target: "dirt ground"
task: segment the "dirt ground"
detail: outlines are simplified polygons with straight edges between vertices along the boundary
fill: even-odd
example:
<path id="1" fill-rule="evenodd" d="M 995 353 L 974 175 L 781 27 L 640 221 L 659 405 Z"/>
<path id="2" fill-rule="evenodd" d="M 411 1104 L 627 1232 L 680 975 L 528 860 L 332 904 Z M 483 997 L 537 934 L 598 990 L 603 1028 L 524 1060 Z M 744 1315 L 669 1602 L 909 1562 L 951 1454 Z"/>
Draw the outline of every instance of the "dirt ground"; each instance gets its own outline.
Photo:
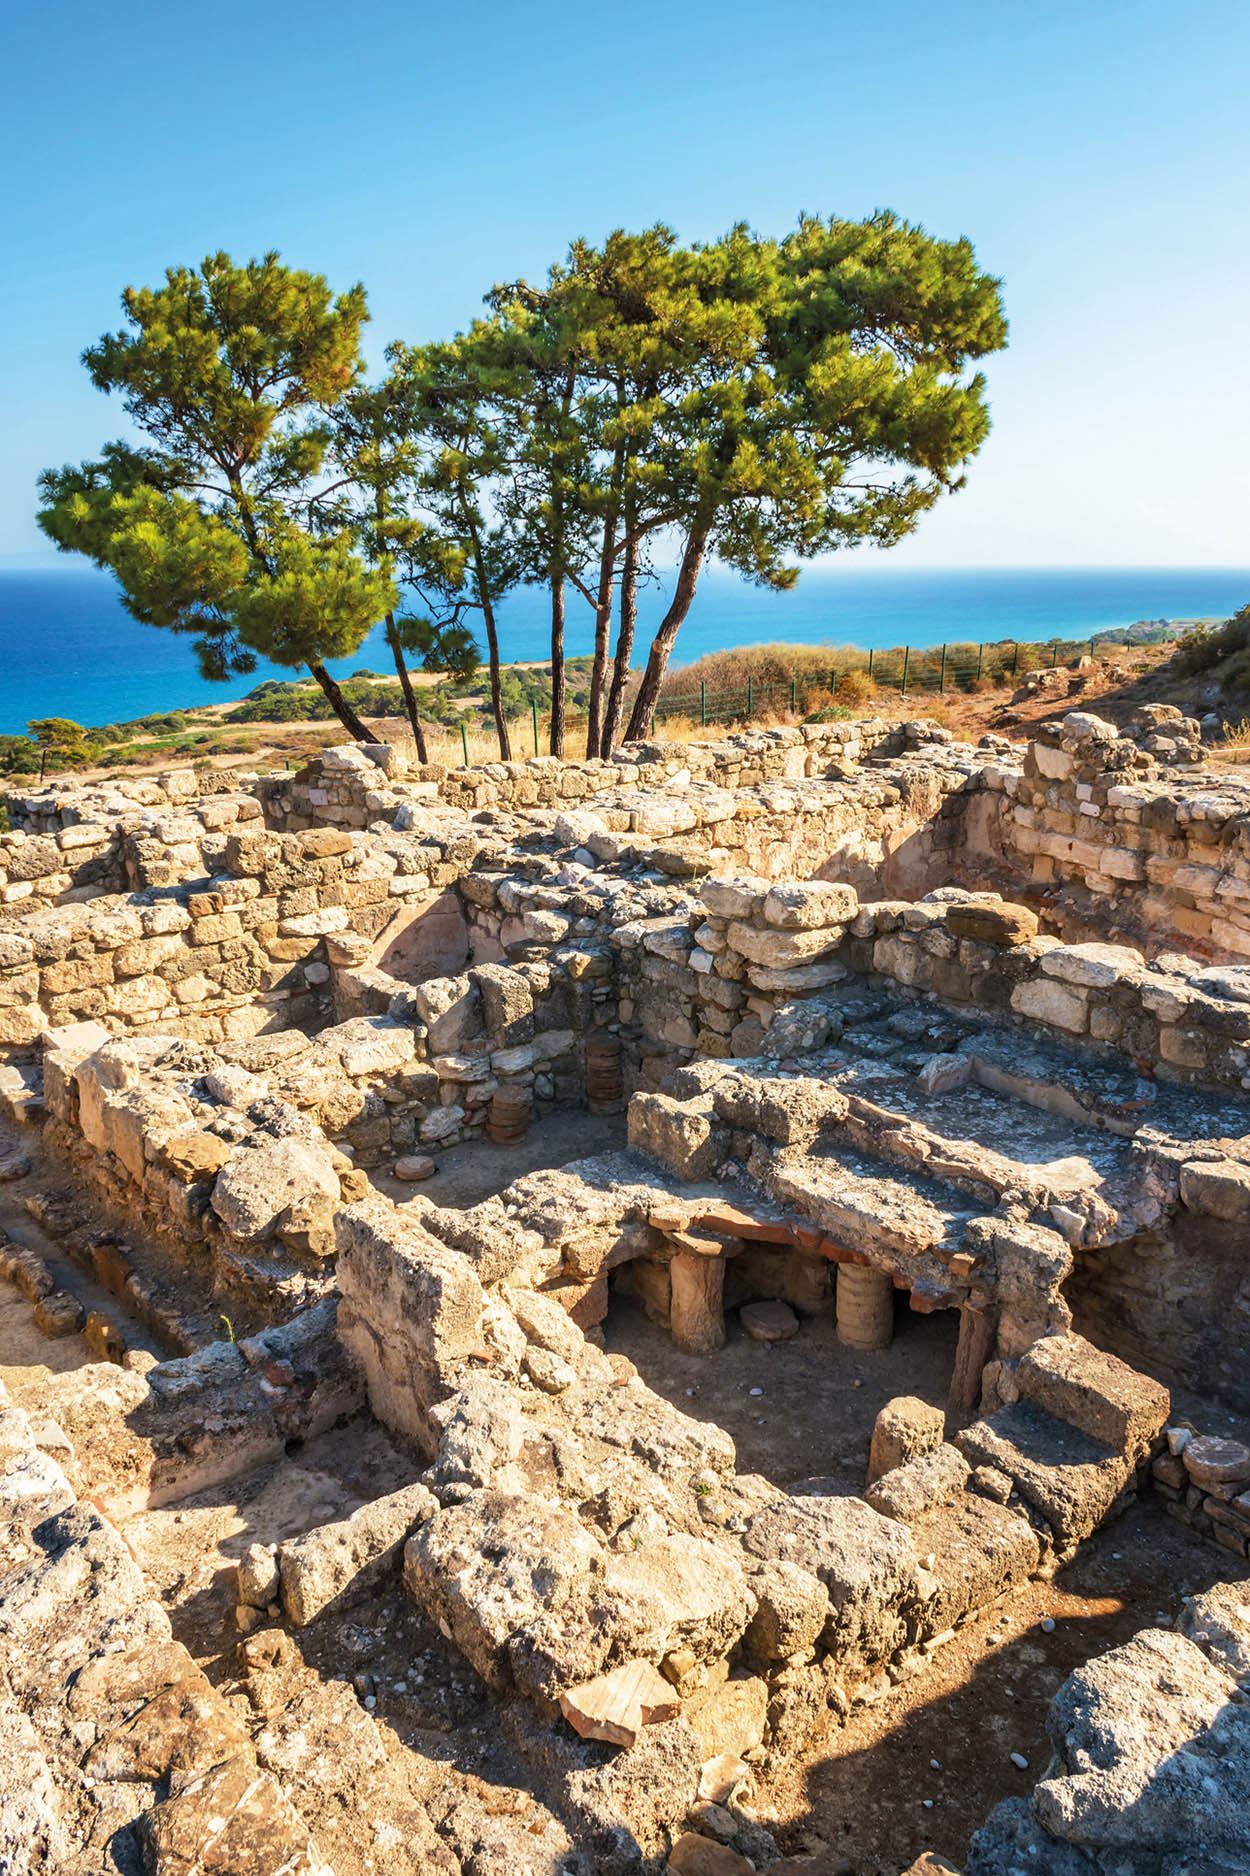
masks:
<path id="1" fill-rule="evenodd" d="M 552 1113 L 533 1122 L 524 1141 L 513 1147 L 497 1146 L 487 1140 L 467 1142 L 436 1152 L 437 1172 L 425 1181 L 410 1184 L 396 1179 L 385 1167 L 369 1172 L 370 1182 L 398 1204 L 420 1193 L 442 1206 L 464 1210 L 498 1193 L 528 1172 L 546 1168 L 561 1168 L 574 1161 L 625 1147 L 626 1115 L 593 1116 L 576 1108 Z"/>
<path id="2" fill-rule="evenodd" d="M 807 1478 L 830 1478 L 856 1492 L 863 1491 L 873 1422 L 888 1398 L 907 1393 L 944 1408 L 953 1370 L 958 1324 L 956 1312 L 912 1313 L 898 1300 L 895 1338 L 888 1349 L 862 1352 L 841 1346 L 831 1317 L 804 1317 L 798 1334 L 786 1343 L 762 1344 L 745 1335 L 735 1310 L 726 1311 L 727 1347 L 710 1357 L 683 1355 L 632 1299 L 614 1294 L 604 1329 L 605 1346 L 630 1358 L 647 1384 L 693 1418 L 721 1425 L 736 1442 L 739 1471 L 759 1473 L 785 1488 Z"/>

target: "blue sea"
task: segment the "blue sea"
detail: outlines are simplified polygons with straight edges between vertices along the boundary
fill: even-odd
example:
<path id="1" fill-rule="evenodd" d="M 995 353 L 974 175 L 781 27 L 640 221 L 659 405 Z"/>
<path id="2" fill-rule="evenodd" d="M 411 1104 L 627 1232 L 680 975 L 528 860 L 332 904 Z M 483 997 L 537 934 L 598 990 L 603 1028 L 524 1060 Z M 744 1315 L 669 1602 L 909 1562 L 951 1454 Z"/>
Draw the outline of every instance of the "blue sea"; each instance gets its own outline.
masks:
<path id="1" fill-rule="evenodd" d="M 1250 570 L 1094 568 L 1060 569 L 924 569 L 881 561 L 806 568 L 794 592 L 763 592 L 716 568 L 706 575 L 676 646 L 675 662 L 689 662 L 712 650 L 764 641 L 878 647 L 963 641 L 1072 639 L 1146 619 L 1224 618 L 1250 600 Z M 110 576 L 85 567 L 54 566 L 32 571 L 0 571 L 0 733 L 21 733 L 31 718 L 60 714 L 90 726 L 123 721 L 183 706 L 241 697 L 265 678 L 296 675 L 264 664 L 253 675 L 219 686 L 200 679 L 188 639 L 136 624 L 123 610 Z M 500 612 L 501 651 L 505 661 L 547 658 L 547 596 L 539 589 L 522 589 L 505 601 Z M 330 667 L 340 678 L 364 667 L 387 673 L 393 669 L 381 631 L 375 631 L 351 658 Z M 641 597 L 638 641 L 643 653 L 667 600 L 671 576 L 660 575 Z M 592 650 L 591 609 L 570 590 L 566 647 L 571 656 Z"/>

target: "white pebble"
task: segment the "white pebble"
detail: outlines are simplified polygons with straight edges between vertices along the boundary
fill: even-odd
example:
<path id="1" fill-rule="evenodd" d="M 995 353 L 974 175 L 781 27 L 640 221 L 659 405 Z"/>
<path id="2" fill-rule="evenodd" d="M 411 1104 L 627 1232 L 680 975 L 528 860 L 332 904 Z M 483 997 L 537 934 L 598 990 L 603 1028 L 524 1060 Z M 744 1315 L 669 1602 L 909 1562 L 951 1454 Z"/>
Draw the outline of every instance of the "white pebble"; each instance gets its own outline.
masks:
<path id="1" fill-rule="evenodd" d="M 922 1808 L 928 1809 L 932 1809 L 934 1801 L 928 1798 L 922 1801 Z"/>
<path id="2" fill-rule="evenodd" d="M 764 1393 L 762 1387 L 756 1387 L 750 1388 L 749 1392 L 752 1397 L 762 1397 Z"/>
<path id="3" fill-rule="evenodd" d="M 929 1761 L 931 1769 L 937 1770 L 941 1769 L 940 1762 L 934 1758 Z"/>
<path id="4" fill-rule="evenodd" d="M 1013 1752 L 1010 1756 L 1011 1763 L 1019 1770 L 1028 1770 L 1028 1759 L 1018 1752 Z"/>
<path id="5" fill-rule="evenodd" d="M 1042 1631 L 1048 1634 L 1053 1632 L 1056 1625 L 1054 1619 L 1048 1616 L 1044 1616 L 1041 1620 L 1040 1625 Z"/>

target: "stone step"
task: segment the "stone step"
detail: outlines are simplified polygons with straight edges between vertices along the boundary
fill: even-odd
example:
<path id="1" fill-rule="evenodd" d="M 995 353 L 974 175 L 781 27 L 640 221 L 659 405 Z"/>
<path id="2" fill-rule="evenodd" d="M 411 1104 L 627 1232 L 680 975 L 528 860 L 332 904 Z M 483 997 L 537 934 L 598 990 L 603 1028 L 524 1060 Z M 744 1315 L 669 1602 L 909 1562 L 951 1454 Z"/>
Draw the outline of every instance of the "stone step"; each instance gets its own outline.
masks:
<path id="1" fill-rule="evenodd" d="M 1061 1553 L 1089 1535 L 1108 1514 L 1133 1476 L 1134 1467 L 1122 1452 L 1026 1400 L 1020 1400 L 957 1433 L 955 1442 L 972 1466 L 989 1465 L 1011 1477 L 1023 1499 L 1046 1521 Z"/>

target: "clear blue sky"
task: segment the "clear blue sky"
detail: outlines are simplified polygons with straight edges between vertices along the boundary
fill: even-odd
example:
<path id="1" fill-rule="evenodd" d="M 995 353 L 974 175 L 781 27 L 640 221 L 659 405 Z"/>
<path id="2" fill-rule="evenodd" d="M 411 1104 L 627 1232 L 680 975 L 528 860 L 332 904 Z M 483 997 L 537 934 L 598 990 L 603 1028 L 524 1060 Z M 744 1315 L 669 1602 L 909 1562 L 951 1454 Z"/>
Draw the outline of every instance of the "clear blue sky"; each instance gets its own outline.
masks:
<path id="1" fill-rule="evenodd" d="M 0 278 L 5 389 L 0 472 L 0 557 L 39 554 L 32 485 L 40 467 L 90 455 L 121 424 L 77 363 L 82 347 L 116 322 L 119 290 L 220 247 L 242 257 L 275 246 L 290 262 L 369 288 L 373 358 L 391 337 L 433 337 L 471 319 L 492 280 L 541 273 L 573 236 L 668 219 L 684 237 L 712 237 L 738 218 L 778 233 L 802 210 L 857 216 L 887 205 L 941 235 L 968 234 L 983 264 L 1005 278 L 1012 347 L 989 367 L 996 428 L 963 493 L 929 518 L 898 557 L 914 564 L 1245 564 L 1250 558 L 1250 106 L 1250 9 L 1245 0 L 926 1 L 868 7 L 839 0 L 635 0 L 613 7 L 562 0 L 436 8 L 424 0 L 219 0 L 212 6 L 133 0 L 121 10 L 67 0 L 8 13 L 0 71 L 0 141 L 8 187 Z"/>

